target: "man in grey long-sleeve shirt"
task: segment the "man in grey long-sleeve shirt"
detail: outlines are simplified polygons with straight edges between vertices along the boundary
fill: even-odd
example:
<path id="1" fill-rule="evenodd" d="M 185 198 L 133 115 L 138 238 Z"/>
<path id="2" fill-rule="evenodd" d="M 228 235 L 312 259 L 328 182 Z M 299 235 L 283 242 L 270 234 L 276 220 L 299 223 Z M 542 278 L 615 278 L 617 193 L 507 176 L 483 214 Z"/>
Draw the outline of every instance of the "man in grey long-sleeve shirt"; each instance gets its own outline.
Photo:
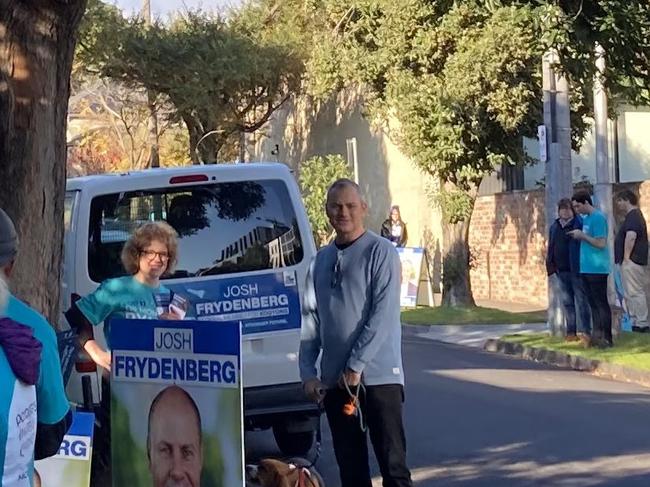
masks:
<path id="1" fill-rule="evenodd" d="M 363 228 L 367 207 L 356 184 L 347 178 L 335 182 L 328 191 L 326 209 L 328 217 L 336 232 L 336 240 L 319 251 L 311 267 L 303 300 L 303 320 L 300 353 L 300 372 L 306 394 L 315 401 L 323 402 L 332 434 L 335 452 L 340 472 L 342 487 L 372 487 L 368 461 L 367 437 L 365 430 L 367 426 L 382 475 L 384 487 L 410 487 L 412 483 L 406 461 L 406 446 L 402 417 L 404 375 L 402 365 L 399 293 L 400 289 L 400 264 L 398 254 L 390 242 Z M 355 400 L 358 395 L 357 414 L 345 414 L 346 405 Z M 316 363 L 321 352 L 321 379 L 317 374 Z"/>

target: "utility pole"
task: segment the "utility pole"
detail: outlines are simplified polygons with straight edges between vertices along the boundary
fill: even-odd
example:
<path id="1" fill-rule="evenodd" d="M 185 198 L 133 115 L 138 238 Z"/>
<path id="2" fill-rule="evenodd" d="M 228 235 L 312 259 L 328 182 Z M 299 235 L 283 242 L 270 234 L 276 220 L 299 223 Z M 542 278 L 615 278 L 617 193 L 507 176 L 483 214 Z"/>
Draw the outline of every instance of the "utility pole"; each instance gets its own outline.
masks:
<path id="1" fill-rule="evenodd" d="M 540 141 L 547 149 L 547 157 L 545 171 L 545 194 L 546 234 L 556 218 L 558 201 L 562 198 L 571 197 L 573 191 L 572 176 L 571 147 L 570 96 L 568 81 L 556 68 L 559 61 L 557 53 L 551 49 L 543 58 L 544 126 L 545 141 Z M 551 334 L 555 336 L 564 335 L 564 315 L 561 303 L 557 276 L 550 276 L 548 282 L 548 323 Z"/>
<path id="2" fill-rule="evenodd" d="M 147 90 L 147 98 L 149 111 L 148 130 L 148 141 L 150 149 L 148 168 L 154 168 L 160 167 L 159 152 L 158 123 L 155 102 L 155 95 L 149 90 Z M 150 26 L 152 21 L 151 7 L 150 0 L 143 0 L 141 14 L 146 26 Z"/>
<path id="3" fill-rule="evenodd" d="M 614 227 L 613 190 L 609 154 L 608 129 L 608 102 L 605 84 L 605 70 L 606 64 L 604 48 L 596 42 L 595 51 L 596 74 L 595 74 L 593 95 L 594 99 L 595 140 L 596 152 L 596 184 L 594 190 L 595 204 L 604 214 L 607 219 L 608 227 L 607 245 L 609 253 L 611 267 L 613 270 L 614 258 Z M 615 301 L 615 290 L 613 280 L 609 279 L 608 291 L 610 302 Z"/>

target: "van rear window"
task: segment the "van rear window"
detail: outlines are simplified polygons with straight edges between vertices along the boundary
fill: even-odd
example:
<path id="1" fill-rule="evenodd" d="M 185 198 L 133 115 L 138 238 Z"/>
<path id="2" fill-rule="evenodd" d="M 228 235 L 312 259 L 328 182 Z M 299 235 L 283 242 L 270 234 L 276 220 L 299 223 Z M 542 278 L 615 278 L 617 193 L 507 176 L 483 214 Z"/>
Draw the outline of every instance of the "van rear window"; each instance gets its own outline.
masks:
<path id="1" fill-rule="evenodd" d="M 88 266 L 91 279 L 96 282 L 125 274 L 120 258 L 121 249 L 131 233 L 140 225 L 148 221 L 167 221 L 179 234 L 179 261 L 175 273 L 167 278 L 178 278 L 238 273 L 258 270 L 283 268 L 299 263 L 303 257 L 303 249 L 294 208 L 285 183 L 279 179 L 253 182 L 229 182 L 108 194 L 95 197 L 91 204 L 88 250 Z"/>

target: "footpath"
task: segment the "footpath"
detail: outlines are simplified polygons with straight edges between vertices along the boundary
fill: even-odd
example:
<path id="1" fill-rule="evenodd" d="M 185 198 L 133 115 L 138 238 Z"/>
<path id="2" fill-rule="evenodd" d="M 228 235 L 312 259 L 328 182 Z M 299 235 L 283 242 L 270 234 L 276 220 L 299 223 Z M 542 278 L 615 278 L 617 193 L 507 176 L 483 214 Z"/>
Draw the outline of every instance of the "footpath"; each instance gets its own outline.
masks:
<path id="1" fill-rule="evenodd" d="M 405 334 L 435 341 L 476 348 L 489 352 L 503 354 L 567 369 L 586 372 L 609 379 L 630 382 L 650 387 L 650 370 L 643 366 L 635 367 L 638 362 L 633 358 L 642 354 L 650 354 L 650 348 L 643 343 L 630 346 L 630 342 L 639 338 L 646 341 L 646 337 L 638 337 L 639 334 L 625 333 L 625 338 L 621 338 L 619 347 L 615 346 L 610 352 L 586 352 L 578 349 L 576 345 L 568 345 L 557 339 L 551 345 L 537 344 L 546 340 L 535 340 L 534 337 L 540 337 L 548 331 L 546 322 L 537 324 L 443 325 L 404 325 Z M 526 305 L 513 303 L 481 302 L 481 306 L 490 307 L 512 311 L 527 311 Z M 612 360 L 624 363 L 612 363 Z M 625 356 L 629 349 L 629 357 Z M 625 365 L 629 362 L 634 365 Z"/>

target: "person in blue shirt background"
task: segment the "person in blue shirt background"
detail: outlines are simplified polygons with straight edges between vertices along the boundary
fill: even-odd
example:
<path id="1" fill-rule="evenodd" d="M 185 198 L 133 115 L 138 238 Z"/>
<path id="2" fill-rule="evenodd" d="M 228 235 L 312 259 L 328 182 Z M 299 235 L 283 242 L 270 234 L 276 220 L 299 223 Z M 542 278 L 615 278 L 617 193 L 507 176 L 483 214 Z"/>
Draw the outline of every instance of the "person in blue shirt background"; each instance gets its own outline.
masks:
<path id="1" fill-rule="evenodd" d="M 580 240 L 580 272 L 583 278 L 592 315 L 593 329 L 592 333 L 591 344 L 603 348 L 611 347 L 613 343 L 611 325 L 611 311 L 608 299 L 608 277 L 610 270 L 610 255 L 607 247 L 608 225 L 606 216 L 599 210 L 594 207 L 589 193 L 583 191 L 573 194 L 572 203 L 575 211 L 583 216 L 583 229 L 569 232 L 570 237 Z"/>
<path id="2" fill-rule="evenodd" d="M 0 209 L 0 392 L 0 486 L 27 487 L 32 486 L 35 459 L 42 459 L 56 454 L 72 421 L 72 414 L 65 393 L 55 331 L 45 318 L 9 292 L 7 283 L 12 274 L 18 249 L 18 239 L 13 222 L 4 211 Z"/>

